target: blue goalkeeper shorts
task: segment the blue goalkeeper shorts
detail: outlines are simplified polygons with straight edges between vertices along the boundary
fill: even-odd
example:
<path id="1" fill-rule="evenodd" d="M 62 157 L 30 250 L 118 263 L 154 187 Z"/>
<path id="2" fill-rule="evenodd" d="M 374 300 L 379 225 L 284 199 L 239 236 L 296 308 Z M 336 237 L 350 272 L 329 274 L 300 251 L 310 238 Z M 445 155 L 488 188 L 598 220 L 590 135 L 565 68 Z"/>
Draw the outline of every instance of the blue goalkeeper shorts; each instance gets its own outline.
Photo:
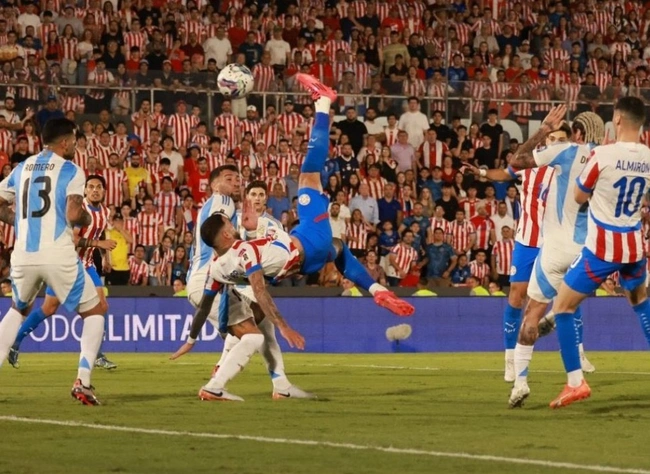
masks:
<path id="1" fill-rule="evenodd" d="M 530 280 L 534 266 L 535 261 L 540 251 L 539 247 L 534 247 L 526 246 L 516 241 L 515 244 L 512 256 L 512 263 L 510 275 L 510 283 L 528 283 Z"/>
<path id="2" fill-rule="evenodd" d="M 300 241 L 304 250 L 304 261 L 300 273 L 309 274 L 320 271 L 331 258 L 333 250 L 332 241 L 332 233 L 328 209 L 329 201 L 325 195 L 315 189 L 307 188 L 301 188 L 298 192 L 298 213 L 299 223 L 290 234 Z"/>

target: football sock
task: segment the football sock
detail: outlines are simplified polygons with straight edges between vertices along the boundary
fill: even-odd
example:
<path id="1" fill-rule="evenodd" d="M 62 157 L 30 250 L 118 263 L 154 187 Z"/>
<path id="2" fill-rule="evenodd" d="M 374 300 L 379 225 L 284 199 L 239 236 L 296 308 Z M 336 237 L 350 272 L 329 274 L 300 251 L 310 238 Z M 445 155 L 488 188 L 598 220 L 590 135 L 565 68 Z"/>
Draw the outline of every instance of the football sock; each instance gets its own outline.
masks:
<path id="1" fill-rule="evenodd" d="M 577 334 L 577 341 L 581 348 L 582 347 L 583 339 L 583 322 L 582 315 L 580 307 L 579 306 L 574 314 L 574 316 Z"/>
<path id="2" fill-rule="evenodd" d="M 98 351 L 97 358 L 101 358 L 105 356 L 102 350 L 103 342 L 104 342 L 104 338 L 108 331 L 108 314 L 104 314 L 104 335 L 101 340 L 100 346 Z"/>
<path id="3" fill-rule="evenodd" d="M 264 342 L 264 334 L 254 333 L 252 334 L 246 334 L 241 338 L 239 343 L 231 350 L 215 375 L 205 386 L 206 389 L 213 392 L 218 392 L 225 388 L 228 382 L 234 378 L 247 364 L 253 355 L 260 350 Z"/>
<path id="4" fill-rule="evenodd" d="M 7 357 L 10 349 L 14 343 L 18 331 L 21 325 L 23 317 L 21 313 L 14 308 L 10 308 L 0 323 L 0 366 L 3 364 Z"/>
<path id="5" fill-rule="evenodd" d="M 267 368 L 273 384 L 274 389 L 279 390 L 286 390 L 290 388 L 291 384 L 286 376 L 282 352 L 276 338 L 275 326 L 268 318 L 264 318 L 258 326 L 264 336 L 264 342 L 261 348 L 260 352 L 266 362 Z"/>
<path id="6" fill-rule="evenodd" d="M 320 173 L 323 169 L 328 158 L 330 141 L 329 136 L 330 127 L 329 106 L 330 102 L 328 98 L 323 98 L 318 99 L 317 104 L 324 100 L 327 104 L 327 108 L 326 112 L 317 111 L 315 115 L 314 124 L 312 129 L 307 152 L 301 168 L 301 172 L 306 173 Z"/>
<path id="7" fill-rule="evenodd" d="M 80 346 L 81 346 L 77 378 L 81 380 L 83 386 L 89 387 L 91 383 L 91 376 L 92 368 L 96 359 L 104 334 L 104 315 L 91 315 L 83 319 L 83 327 Z"/>
<path id="8" fill-rule="evenodd" d="M 516 378 L 515 385 L 525 384 L 527 381 L 528 368 L 533 355 L 534 346 L 528 346 L 517 343 L 514 352 L 514 359 Z"/>
<path id="9" fill-rule="evenodd" d="M 504 345 L 506 350 L 515 349 L 517 342 L 519 330 L 521 324 L 522 308 L 515 308 L 509 303 L 507 303 L 503 316 L 504 340 Z"/>
<path id="10" fill-rule="evenodd" d="M 555 317 L 560 348 L 563 361 L 568 377 L 568 384 L 572 387 L 577 387 L 582 383 L 583 377 L 577 340 L 577 332 L 574 320 L 574 315 L 571 313 L 558 313 Z"/>
<path id="11" fill-rule="evenodd" d="M 376 283 L 366 269 L 352 254 L 348 246 L 344 243 L 342 243 L 342 248 L 334 260 L 334 262 L 338 270 L 348 279 L 365 290 L 369 292 Z M 385 290 L 380 284 L 373 288 L 373 291 L 378 291 L 377 286 L 378 286 Z M 373 295 L 375 294 L 371 291 Z"/>
<path id="12" fill-rule="evenodd" d="M 15 347 L 18 348 L 24 339 L 26 337 L 34 331 L 47 317 L 43 311 L 41 307 L 30 312 L 28 316 L 22 324 L 19 329 L 18 334 L 15 341 Z"/>
<path id="13" fill-rule="evenodd" d="M 224 362 L 226 358 L 229 353 L 235 346 L 240 340 L 236 337 L 228 333 L 225 339 L 222 353 L 220 358 L 216 365 L 221 366 Z"/>
<path id="14" fill-rule="evenodd" d="M 650 300 L 646 299 L 646 300 L 639 304 L 633 307 L 633 309 L 637 315 L 640 321 L 645 337 L 650 345 Z"/>

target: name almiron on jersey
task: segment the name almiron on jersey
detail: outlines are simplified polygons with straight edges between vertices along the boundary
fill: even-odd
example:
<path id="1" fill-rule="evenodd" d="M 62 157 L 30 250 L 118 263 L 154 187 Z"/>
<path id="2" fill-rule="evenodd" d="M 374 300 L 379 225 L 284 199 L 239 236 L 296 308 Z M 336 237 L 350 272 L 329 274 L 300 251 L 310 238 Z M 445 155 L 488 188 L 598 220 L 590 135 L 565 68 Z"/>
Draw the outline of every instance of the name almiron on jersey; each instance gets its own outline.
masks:
<path id="1" fill-rule="evenodd" d="M 650 173 L 650 164 L 643 162 L 633 162 L 625 160 L 617 160 L 616 169 L 618 170 L 634 172 L 639 173 Z"/>

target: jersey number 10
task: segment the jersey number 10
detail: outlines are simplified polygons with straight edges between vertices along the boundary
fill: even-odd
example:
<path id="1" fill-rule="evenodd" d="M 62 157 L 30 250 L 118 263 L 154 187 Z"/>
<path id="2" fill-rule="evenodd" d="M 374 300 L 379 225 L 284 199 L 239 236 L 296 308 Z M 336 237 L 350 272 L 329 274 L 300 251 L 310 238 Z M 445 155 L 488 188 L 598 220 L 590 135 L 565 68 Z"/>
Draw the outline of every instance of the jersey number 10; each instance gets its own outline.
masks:
<path id="1" fill-rule="evenodd" d="M 40 176 L 33 179 L 32 186 L 42 185 L 42 189 L 37 190 L 37 195 L 42 202 L 42 208 L 32 210 L 30 217 L 35 218 L 41 218 L 47 214 L 51 206 L 51 199 L 50 195 L 52 188 L 50 176 Z M 22 199 L 22 219 L 28 219 L 28 207 L 30 199 L 30 177 L 24 181 Z M 37 189 L 32 189 L 33 193 Z"/>
<path id="2" fill-rule="evenodd" d="M 642 198 L 645 192 L 646 179 L 642 177 L 636 177 L 628 181 L 628 177 L 623 177 L 613 184 L 614 189 L 619 189 L 619 193 L 614 217 L 619 218 L 622 214 L 628 217 L 632 217 L 640 208 Z"/>

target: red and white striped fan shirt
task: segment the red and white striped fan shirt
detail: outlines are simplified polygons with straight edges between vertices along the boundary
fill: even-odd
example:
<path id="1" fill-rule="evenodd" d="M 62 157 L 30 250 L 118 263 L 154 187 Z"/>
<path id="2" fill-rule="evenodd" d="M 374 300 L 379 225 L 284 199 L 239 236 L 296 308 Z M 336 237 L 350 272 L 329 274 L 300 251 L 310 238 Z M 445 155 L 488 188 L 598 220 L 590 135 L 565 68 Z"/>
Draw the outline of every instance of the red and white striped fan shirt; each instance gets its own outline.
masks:
<path id="1" fill-rule="evenodd" d="M 254 120 L 244 119 L 240 121 L 240 126 L 242 137 L 247 133 L 250 133 L 255 141 L 258 137 L 260 128 L 261 128 L 261 122 L 258 120 Z"/>
<path id="2" fill-rule="evenodd" d="M 592 191 L 589 203 L 588 227 L 585 247 L 605 262 L 620 263 L 631 263 L 639 261 L 644 258 L 640 203 L 642 190 L 649 184 L 648 171 L 650 167 L 650 149 L 641 144 L 619 142 L 598 147 L 592 150 L 591 157 L 577 182 L 580 189 Z"/>
<path id="3" fill-rule="evenodd" d="M 444 99 L 445 95 L 446 84 L 441 82 L 439 83 L 433 82 L 428 85 L 427 90 L 427 95 L 431 98 L 440 98 Z M 433 110 L 439 110 L 444 112 L 446 109 L 446 100 L 433 100 L 432 105 Z"/>
<path id="4" fill-rule="evenodd" d="M 455 220 L 449 224 L 449 233 L 451 240 L 451 244 L 454 249 L 458 251 L 468 248 L 472 238 L 476 233 L 476 232 L 472 224 L 466 220 L 460 223 L 456 220 Z"/>
<path id="5" fill-rule="evenodd" d="M 609 46 L 612 57 L 618 52 L 621 52 L 622 56 L 622 60 L 625 62 L 631 54 L 631 46 L 627 43 L 624 42 L 622 43 L 617 42 Z"/>
<path id="6" fill-rule="evenodd" d="M 499 241 L 493 246 L 492 254 L 496 259 L 496 270 L 499 275 L 510 275 L 512 264 L 512 255 L 514 248 L 514 240 L 512 239 Z"/>
<path id="7" fill-rule="evenodd" d="M 123 184 L 128 182 L 128 178 L 124 170 L 117 168 L 107 168 L 100 173 L 106 181 L 106 193 L 105 202 L 107 206 L 115 205 L 118 210 L 125 199 L 123 188 L 124 190 Z"/>
<path id="8" fill-rule="evenodd" d="M 594 75 L 595 83 L 602 93 L 612 82 L 612 75 L 607 72 L 596 71 Z"/>
<path id="9" fill-rule="evenodd" d="M 482 114 L 484 110 L 484 99 L 489 91 L 490 90 L 490 86 L 484 82 L 472 81 L 468 83 L 469 87 L 468 96 L 473 98 L 471 109 L 473 114 Z"/>
<path id="10" fill-rule="evenodd" d="M 145 47 L 148 41 L 147 34 L 141 31 L 137 33 L 133 32 L 128 32 L 124 33 L 125 53 L 127 61 L 129 59 L 130 55 L 131 48 L 136 47 L 139 49 L 140 53 L 144 53 Z"/>
<path id="11" fill-rule="evenodd" d="M 524 117 L 530 117 L 532 114 L 532 107 L 530 102 L 519 102 L 515 100 L 513 107 L 514 112 L 517 116 Z M 530 84 L 513 84 L 513 89 L 516 93 L 518 98 L 524 97 L 531 92 L 533 88 Z"/>
<path id="12" fill-rule="evenodd" d="M 62 98 L 61 109 L 64 113 L 71 111 L 77 112 L 79 109 L 83 110 L 85 106 L 84 96 L 74 96 L 66 95 Z"/>
<path id="13" fill-rule="evenodd" d="M 286 183 L 284 179 L 279 177 L 267 177 L 263 179 L 267 185 L 268 191 L 269 189 L 269 194 L 271 193 L 275 184 L 281 184 L 282 186 L 283 192 L 287 193 L 286 192 L 287 190 L 286 186 Z"/>
<path id="14" fill-rule="evenodd" d="M 59 43 L 61 47 L 62 53 L 62 59 L 75 60 L 76 52 L 77 54 L 77 49 L 78 41 L 76 37 L 67 38 L 60 36 L 59 39 Z"/>
<path id="15" fill-rule="evenodd" d="M 570 83 L 563 86 L 565 98 L 566 103 L 567 102 L 569 110 L 575 111 L 577 107 L 577 103 L 581 87 L 581 84 L 572 84 Z"/>
<path id="16" fill-rule="evenodd" d="M 536 103 L 533 107 L 533 111 L 543 111 L 545 112 L 550 111 L 551 107 L 550 98 L 550 88 L 551 86 L 548 80 L 538 79 L 532 82 L 533 88 L 533 94 L 534 98 L 538 101 L 543 101 L 540 103 Z"/>
<path id="17" fill-rule="evenodd" d="M 184 25 L 184 36 L 182 40 L 183 44 L 189 43 L 189 37 L 191 33 L 195 33 L 197 36 L 197 41 L 200 43 L 205 34 L 205 26 L 201 22 L 197 21 L 185 21 Z"/>
<path id="18" fill-rule="evenodd" d="M 140 234 L 139 243 L 145 246 L 153 246 L 159 244 L 159 226 L 163 225 L 162 217 L 160 213 L 156 212 L 149 214 L 145 212 L 139 212 L 137 219 L 140 225 Z"/>
<path id="19" fill-rule="evenodd" d="M 332 67 L 334 82 L 338 84 L 342 80 L 344 72 L 351 68 L 351 64 L 346 61 L 342 62 L 337 61 L 332 63 Z M 355 79 L 356 81 L 356 76 Z"/>
<path id="20" fill-rule="evenodd" d="M 291 137 L 292 131 L 294 130 L 302 123 L 303 119 L 302 115 L 295 112 L 288 114 L 284 113 L 279 115 L 277 120 L 283 127 L 285 131 L 285 137 Z"/>
<path id="21" fill-rule="evenodd" d="M 237 141 L 237 132 L 240 128 L 240 122 L 238 118 L 234 115 L 230 113 L 226 114 L 223 113 L 214 118 L 214 126 L 215 130 L 219 127 L 224 127 L 226 131 L 227 145 L 230 150 L 234 149 L 240 144 Z"/>
<path id="22" fill-rule="evenodd" d="M 597 27 L 597 31 L 605 35 L 607 32 L 607 30 L 612 21 L 612 15 L 608 12 L 604 10 L 602 11 L 596 10 L 594 13 L 595 19 L 595 23 Z"/>
<path id="23" fill-rule="evenodd" d="M 155 196 L 154 202 L 160 215 L 161 214 L 164 227 L 175 227 L 176 223 L 176 214 L 177 210 L 181 205 L 180 197 L 173 191 L 166 193 L 162 191 Z"/>
<path id="24" fill-rule="evenodd" d="M 364 178 L 362 182 L 369 185 L 370 191 L 370 196 L 375 199 L 381 199 L 384 194 L 384 188 L 387 183 L 387 179 L 381 177 L 377 179 Z"/>
<path id="25" fill-rule="evenodd" d="M 150 138 L 150 132 L 151 128 L 149 122 L 149 120 L 153 118 L 153 114 L 146 115 L 139 112 L 135 112 L 137 113 L 132 114 L 131 118 L 133 129 L 133 133 L 140 138 L 142 143 L 148 143 Z M 136 121 L 140 118 L 142 118 L 142 125 L 137 127 Z"/>
<path id="26" fill-rule="evenodd" d="M 561 60 L 563 64 L 567 64 L 570 58 L 569 53 L 565 50 L 560 48 L 560 49 L 551 48 L 544 54 L 543 59 L 548 62 L 551 67 L 555 65 L 555 60 Z"/>
<path id="27" fill-rule="evenodd" d="M 129 256 L 129 267 L 130 273 L 129 284 L 135 286 L 141 285 L 143 280 L 146 281 L 149 275 L 149 265 L 145 261 L 137 262 L 134 256 Z"/>
<path id="28" fill-rule="evenodd" d="M 346 226 L 346 235 L 347 243 L 350 249 L 357 250 L 365 250 L 368 236 L 367 231 L 363 223 L 356 224 L 356 223 L 349 222 Z"/>
<path id="29" fill-rule="evenodd" d="M 493 221 L 488 217 L 482 217 L 477 215 L 469 219 L 474 228 L 476 232 L 476 242 L 474 248 L 487 250 L 490 246 L 490 237 L 491 231 L 495 228 Z"/>
<path id="30" fill-rule="evenodd" d="M 174 144 L 176 148 L 185 147 L 189 144 L 191 133 L 192 124 L 191 123 L 191 117 L 186 114 L 181 115 L 179 114 L 171 114 L 166 125 L 172 129 L 173 133 Z"/>
<path id="31" fill-rule="evenodd" d="M 427 93 L 427 88 L 423 80 L 417 78 L 414 80 L 408 79 L 403 82 L 402 90 L 404 95 L 408 97 L 410 96 L 423 97 Z"/>
<path id="32" fill-rule="evenodd" d="M 6 152 L 8 152 L 11 148 L 13 144 L 13 135 L 9 130 L 5 129 L 0 129 L 0 149 Z"/>
<path id="33" fill-rule="evenodd" d="M 214 169 L 225 164 L 226 156 L 221 153 L 213 153 L 212 151 L 208 151 L 205 156 L 206 156 L 207 163 L 210 170 Z"/>
<path id="34" fill-rule="evenodd" d="M 45 24 L 47 23 L 42 23 L 38 28 L 36 32 L 36 36 L 41 42 L 44 46 L 48 46 L 48 37 L 50 32 L 53 31 L 57 32 L 57 25 L 53 23 Z"/>
<path id="35" fill-rule="evenodd" d="M 124 217 L 124 226 L 125 230 L 129 233 L 132 238 L 132 242 L 129 246 L 129 253 L 131 254 L 134 252 L 136 245 L 140 243 L 139 241 L 140 229 L 139 221 L 135 218 L 131 217 Z"/>
<path id="36" fill-rule="evenodd" d="M 362 89 L 369 88 L 370 68 L 369 63 L 363 62 L 359 62 L 355 61 L 350 65 L 350 69 L 355 72 L 355 81 L 358 82 Z"/>
<path id="37" fill-rule="evenodd" d="M 90 154 L 87 148 L 85 149 L 75 148 L 75 154 L 73 160 L 73 162 L 83 169 L 85 171 L 87 168 L 87 161 Z M 2 148 L 5 149 L 7 148 Z"/>
<path id="38" fill-rule="evenodd" d="M 490 275 L 490 268 L 488 264 L 484 262 L 480 263 L 475 260 L 472 260 L 469 265 L 471 275 L 477 278 L 481 281 Z"/>
<path id="39" fill-rule="evenodd" d="M 252 73 L 253 73 L 255 86 L 255 90 L 260 91 L 268 91 L 275 77 L 275 74 L 272 66 L 259 63 L 254 66 Z"/>
<path id="40" fill-rule="evenodd" d="M 165 114 L 159 113 L 161 114 L 153 114 L 153 118 L 155 125 L 155 129 L 156 127 L 159 131 L 164 132 L 166 126 L 167 126 L 168 122 L 168 118 Z"/>
<path id="41" fill-rule="evenodd" d="M 523 245 L 531 247 L 541 247 L 542 243 L 541 225 L 543 221 L 546 204 L 546 198 L 551 180 L 554 172 L 554 168 L 548 167 L 535 168 L 516 171 L 509 167 L 508 169 L 513 178 L 520 177 L 522 181 L 521 194 L 521 216 L 517 226 L 517 232 L 515 240 Z"/>
<path id="42" fill-rule="evenodd" d="M 110 138 L 110 144 L 116 151 L 121 157 L 129 147 L 128 135 L 123 135 L 121 136 L 117 134 L 113 134 Z"/>
<path id="43" fill-rule="evenodd" d="M 105 71 L 99 72 L 95 70 L 88 75 L 88 84 L 101 86 L 103 86 L 99 88 L 91 89 L 88 95 L 92 98 L 98 100 L 103 100 L 105 97 L 105 86 L 114 81 L 114 77 L 109 71 Z"/>
<path id="44" fill-rule="evenodd" d="M 259 138 L 265 142 L 267 147 L 272 145 L 277 146 L 280 138 L 280 134 L 279 129 L 277 124 L 273 124 L 268 127 L 264 132 L 260 134 Z"/>
<path id="45" fill-rule="evenodd" d="M 470 41 L 470 36 L 472 31 L 471 26 L 464 22 L 455 22 L 456 34 L 457 38 L 458 38 L 461 45 L 467 45 Z"/>
<path id="46" fill-rule="evenodd" d="M 7 224 L 1 221 L 0 224 L 2 230 L 2 234 L 3 242 L 5 246 L 5 249 L 13 248 L 16 240 L 15 235 L 15 230 L 13 225 Z"/>
<path id="47" fill-rule="evenodd" d="M 396 126 L 394 129 L 388 128 L 390 127 L 385 127 L 384 132 L 386 136 L 386 146 L 390 147 L 397 142 L 397 137 L 399 130 Z"/>
<path id="48" fill-rule="evenodd" d="M 339 40 L 331 39 L 326 43 L 325 48 L 325 52 L 329 59 L 332 64 L 336 61 L 336 52 L 339 50 L 343 50 L 348 58 L 349 57 L 350 51 L 350 44 L 343 40 Z"/>
<path id="49" fill-rule="evenodd" d="M 81 238 L 85 238 L 91 240 L 100 240 L 102 235 L 108 226 L 109 216 L 109 210 L 105 205 L 100 203 L 98 207 L 93 206 L 89 201 L 85 199 L 83 205 L 84 209 L 91 215 L 91 224 L 88 226 L 81 229 L 79 234 Z M 79 249 L 79 256 L 85 268 L 89 268 L 94 267 L 93 251 L 95 247 L 85 248 Z"/>
<path id="50" fill-rule="evenodd" d="M 448 146 L 439 140 L 436 140 L 436 143 L 432 145 L 429 141 L 426 141 L 419 147 L 418 152 L 420 157 L 419 160 L 421 166 L 431 169 L 436 166 L 442 167 L 444 158 L 449 151 Z"/>
<path id="51" fill-rule="evenodd" d="M 407 272 L 409 271 L 412 263 L 418 261 L 418 255 L 417 251 L 413 248 L 402 243 L 400 243 L 391 248 L 391 254 L 395 256 L 395 258 L 397 265 L 402 271 Z"/>
<path id="52" fill-rule="evenodd" d="M 92 148 L 91 152 L 92 156 L 96 157 L 99 163 L 102 168 L 108 168 L 109 164 L 109 156 L 112 154 L 118 152 L 111 146 L 105 146 L 98 144 Z"/>

